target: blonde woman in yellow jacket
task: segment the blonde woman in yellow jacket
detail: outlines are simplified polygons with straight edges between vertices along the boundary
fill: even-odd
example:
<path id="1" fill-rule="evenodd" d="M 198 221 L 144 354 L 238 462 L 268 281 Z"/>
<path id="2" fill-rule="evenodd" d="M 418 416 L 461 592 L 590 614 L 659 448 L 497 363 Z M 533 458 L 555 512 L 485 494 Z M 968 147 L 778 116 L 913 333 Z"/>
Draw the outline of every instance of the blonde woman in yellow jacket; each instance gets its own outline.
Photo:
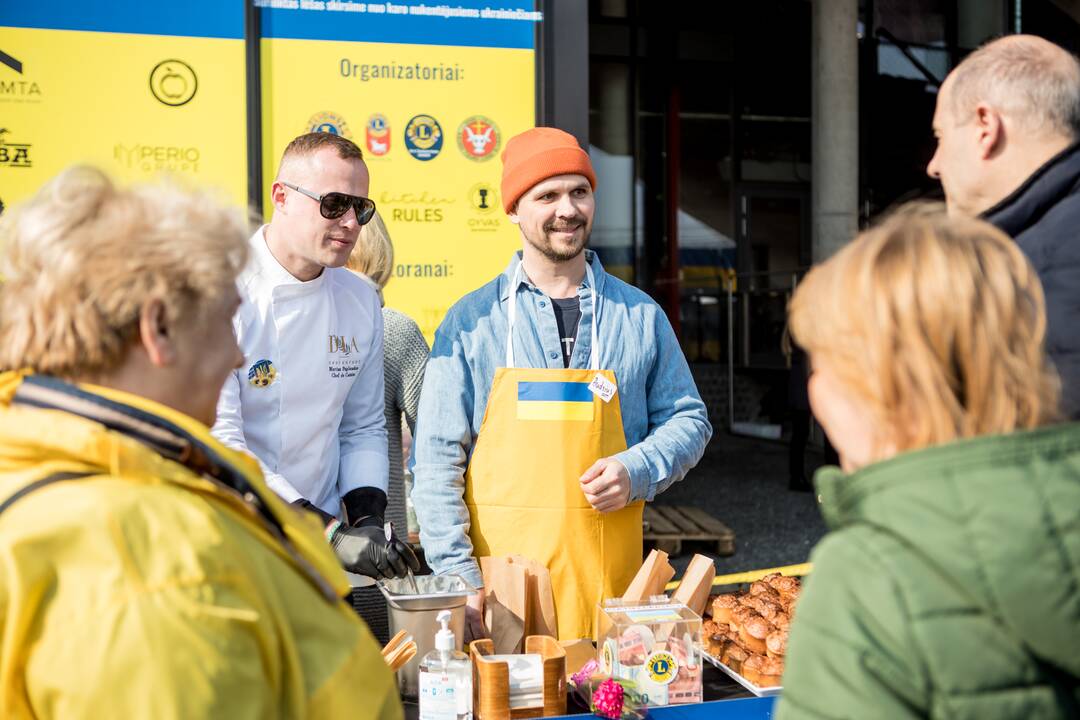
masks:
<path id="1" fill-rule="evenodd" d="M 116 188 L 99 171 L 75 167 L 46 185 L 32 201 L 0 218 L 0 366 L 10 370 L 0 375 L 0 718 L 94 717 L 199 718 L 400 718 L 402 713 L 392 679 L 369 632 L 342 600 L 348 585 L 316 519 L 284 505 L 265 485 L 256 461 L 223 447 L 208 434 L 221 383 L 241 359 L 229 322 L 238 302 L 234 280 L 245 259 L 246 233 L 235 217 L 204 196 L 166 187 Z"/>

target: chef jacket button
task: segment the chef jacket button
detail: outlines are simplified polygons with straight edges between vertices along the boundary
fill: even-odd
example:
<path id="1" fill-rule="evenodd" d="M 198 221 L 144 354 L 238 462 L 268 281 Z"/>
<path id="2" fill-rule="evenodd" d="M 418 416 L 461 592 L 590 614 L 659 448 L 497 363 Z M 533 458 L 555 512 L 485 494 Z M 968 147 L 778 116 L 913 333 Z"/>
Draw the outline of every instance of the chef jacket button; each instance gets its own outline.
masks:
<path id="1" fill-rule="evenodd" d="M 553 360 L 558 358 L 558 354 L 555 352 L 550 352 L 549 354 L 549 358 Z"/>
<path id="2" fill-rule="evenodd" d="M 546 306 L 546 301 L 541 300 L 539 303 L 539 307 L 541 308 L 545 308 Z"/>

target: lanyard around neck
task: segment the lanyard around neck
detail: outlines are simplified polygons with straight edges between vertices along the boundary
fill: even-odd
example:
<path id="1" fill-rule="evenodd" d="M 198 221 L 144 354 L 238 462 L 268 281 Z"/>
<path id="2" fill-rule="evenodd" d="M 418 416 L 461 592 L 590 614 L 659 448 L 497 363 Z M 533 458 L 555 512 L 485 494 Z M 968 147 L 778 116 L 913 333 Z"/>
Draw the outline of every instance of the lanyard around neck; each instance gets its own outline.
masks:
<path id="1" fill-rule="evenodd" d="M 588 284 L 590 288 L 593 307 L 592 319 L 590 324 L 591 336 L 591 342 L 589 368 L 595 370 L 599 370 L 599 362 L 600 352 L 598 340 L 598 316 L 599 312 L 598 295 L 593 271 L 587 262 L 586 269 Z M 513 329 L 516 317 L 516 296 L 522 272 L 523 263 L 519 262 L 515 270 L 509 291 L 508 318 L 508 329 L 505 367 L 514 369 Z"/>

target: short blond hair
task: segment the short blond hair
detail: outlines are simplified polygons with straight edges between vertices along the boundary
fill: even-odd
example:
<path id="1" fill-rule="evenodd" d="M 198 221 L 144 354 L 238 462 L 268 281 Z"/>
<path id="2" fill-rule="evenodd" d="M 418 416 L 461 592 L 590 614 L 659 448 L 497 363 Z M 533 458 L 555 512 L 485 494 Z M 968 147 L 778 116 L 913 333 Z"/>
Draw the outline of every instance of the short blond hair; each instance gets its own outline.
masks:
<path id="1" fill-rule="evenodd" d="M 1057 419 L 1059 383 L 1044 353 L 1046 322 L 1043 289 L 1030 263 L 1011 239 L 992 225 L 972 218 L 947 218 L 941 205 L 909 205 L 857 238 L 828 261 L 812 269 L 789 303 L 793 339 L 810 354 L 812 363 L 825 363 L 873 415 L 865 420 L 884 430 L 899 452 L 971 437 L 1037 427 Z"/>
<path id="2" fill-rule="evenodd" d="M 164 184 L 118 189 L 100 169 L 78 166 L 67 169 L 44 186 L 33 198 L 0 218 L 0 368 L 23 368 L 67 378 L 90 377 L 114 369 L 122 363 L 131 344 L 137 339 L 140 311 L 149 300 L 162 300 L 170 322 L 203 312 L 223 301 L 247 258 L 246 228 L 240 212 L 229 209 L 206 194 Z"/>
<path id="3" fill-rule="evenodd" d="M 361 227 L 358 239 L 348 259 L 346 266 L 349 269 L 367 276 L 382 290 L 393 276 L 394 264 L 394 249 L 387 229 L 377 210 L 370 221 Z"/>

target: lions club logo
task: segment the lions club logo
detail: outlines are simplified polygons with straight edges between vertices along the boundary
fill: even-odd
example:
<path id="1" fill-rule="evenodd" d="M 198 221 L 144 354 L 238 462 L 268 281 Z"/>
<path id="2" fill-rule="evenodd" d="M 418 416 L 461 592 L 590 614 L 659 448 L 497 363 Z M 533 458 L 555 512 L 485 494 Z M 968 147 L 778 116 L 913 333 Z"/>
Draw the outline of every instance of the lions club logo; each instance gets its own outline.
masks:
<path id="1" fill-rule="evenodd" d="M 431 116 L 422 114 L 412 118 L 406 126 L 404 139 L 407 150 L 415 158 L 422 161 L 427 161 L 436 157 L 441 150 L 443 142 L 443 134 L 440 124 Z"/>
<path id="2" fill-rule="evenodd" d="M 174 107 L 182 106 L 192 100 L 197 91 L 198 85 L 197 77 L 191 66 L 181 60 L 171 59 L 158 63 L 153 69 L 150 75 L 149 82 L 152 93 L 157 100 L 163 104 Z"/>
<path id="3" fill-rule="evenodd" d="M 457 137 L 458 147 L 467 158 L 477 161 L 486 161 L 495 156 L 501 141 L 501 134 L 494 122 L 484 116 L 476 115 L 465 120 L 458 129 Z"/>
<path id="4" fill-rule="evenodd" d="M 657 684 L 665 685 L 671 683 L 674 679 L 678 671 L 678 664 L 673 655 L 666 651 L 660 651 L 652 652 L 646 660 L 645 666 L 650 680 Z"/>
<path id="5" fill-rule="evenodd" d="M 366 145 L 368 152 L 373 156 L 382 156 L 388 154 L 390 147 L 390 129 L 388 121 L 386 117 L 380 114 L 374 114 L 368 120 L 365 133 Z"/>
<path id="6" fill-rule="evenodd" d="M 262 359 L 256 362 L 249 368 L 247 376 L 250 384 L 256 387 L 266 387 L 272 384 L 279 377 L 276 369 L 270 360 Z"/>
<path id="7" fill-rule="evenodd" d="M 311 117 L 308 122 L 308 132 L 323 132 L 341 136 L 347 138 L 352 138 L 351 133 L 345 120 L 340 116 L 330 112 L 320 112 Z"/>

